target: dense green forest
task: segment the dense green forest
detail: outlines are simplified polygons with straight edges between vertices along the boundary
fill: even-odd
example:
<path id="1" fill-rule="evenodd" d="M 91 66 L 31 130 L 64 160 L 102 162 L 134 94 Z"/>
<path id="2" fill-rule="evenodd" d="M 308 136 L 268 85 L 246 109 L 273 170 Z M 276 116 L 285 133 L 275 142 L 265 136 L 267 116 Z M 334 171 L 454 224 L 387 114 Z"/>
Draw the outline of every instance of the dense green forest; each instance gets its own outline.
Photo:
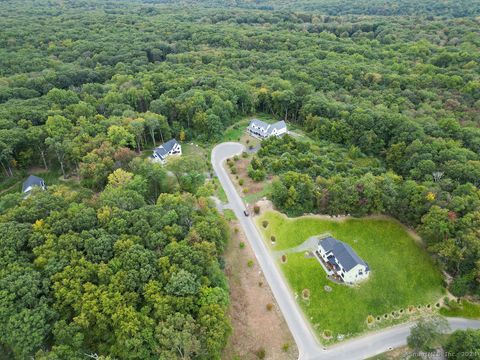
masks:
<path id="1" fill-rule="evenodd" d="M 217 359 L 230 329 L 225 315 L 229 296 L 221 269 L 221 255 L 227 235 L 224 224 L 204 196 L 211 195 L 211 186 L 204 185 L 204 162 L 186 158 L 168 165 L 176 180 L 174 184 L 164 167 L 141 160 L 151 147 L 172 137 L 210 145 L 221 140 L 224 130 L 239 119 L 260 112 L 284 119 L 310 136 L 308 143 L 290 138 L 267 140 L 251 165 L 250 175 L 260 181 L 269 174 L 278 175 L 271 195 L 277 207 L 292 215 L 308 212 L 362 215 L 385 212 L 416 228 L 453 279 L 450 288 L 456 295 L 480 295 L 480 72 L 480 1 L 384 1 L 284 0 L 246 1 L 41 1 L 0 1 L 0 190 L 0 344 L 16 358 L 75 359 L 91 353 L 120 359 L 177 358 Z M 23 200 L 21 194 L 7 190 L 27 173 L 42 168 L 67 181 Z"/>

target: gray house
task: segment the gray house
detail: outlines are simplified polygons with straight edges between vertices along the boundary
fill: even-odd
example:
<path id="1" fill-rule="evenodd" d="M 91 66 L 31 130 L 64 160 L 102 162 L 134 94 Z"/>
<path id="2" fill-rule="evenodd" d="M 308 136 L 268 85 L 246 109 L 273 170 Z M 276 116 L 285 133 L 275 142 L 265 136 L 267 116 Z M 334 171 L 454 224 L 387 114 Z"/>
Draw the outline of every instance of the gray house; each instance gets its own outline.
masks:
<path id="1" fill-rule="evenodd" d="M 284 120 L 279 121 L 273 124 L 269 124 L 262 121 L 258 119 L 252 119 L 248 127 L 247 128 L 247 132 L 251 135 L 263 139 L 267 138 L 271 136 L 279 136 L 287 133 L 287 128 L 286 124 Z"/>
<path id="2" fill-rule="evenodd" d="M 156 162 L 165 163 L 167 158 L 168 157 L 172 155 L 180 155 L 182 154 L 182 150 L 181 145 L 175 140 L 177 139 L 172 139 L 154 149 L 152 156 L 152 160 Z"/>
<path id="3" fill-rule="evenodd" d="M 25 181 L 22 186 L 22 191 L 25 195 L 26 198 L 36 186 L 36 188 L 40 188 L 45 191 L 47 187 L 45 183 L 44 179 L 41 178 L 34 175 L 30 175 Z"/>
<path id="4" fill-rule="evenodd" d="M 370 273 L 370 269 L 367 263 L 363 261 L 349 245 L 332 237 L 327 237 L 319 241 L 318 246 L 318 252 L 322 259 L 333 272 L 340 276 L 344 282 L 352 284 L 367 278 Z"/>

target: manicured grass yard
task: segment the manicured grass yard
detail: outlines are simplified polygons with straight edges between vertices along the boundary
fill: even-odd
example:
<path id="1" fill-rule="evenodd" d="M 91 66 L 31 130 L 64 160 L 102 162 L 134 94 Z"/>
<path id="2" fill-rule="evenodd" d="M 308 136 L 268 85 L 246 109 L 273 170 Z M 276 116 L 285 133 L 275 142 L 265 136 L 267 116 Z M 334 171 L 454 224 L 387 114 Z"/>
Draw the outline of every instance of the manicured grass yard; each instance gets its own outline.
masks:
<path id="1" fill-rule="evenodd" d="M 320 335 L 326 330 L 331 331 L 334 337 L 342 333 L 346 337 L 358 334 L 368 329 L 367 319 L 369 315 L 382 317 L 381 321 L 373 326 L 381 327 L 400 320 L 392 319 L 391 312 L 403 309 L 403 318 L 407 315 L 409 305 L 422 306 L 429 304 L 433 307 L 445 292 L 443 287 L 441 274 L 428 255 L 400 224 L 393 220 L 383 219 L 354 219 L 339 221 L 309 217 L 290 219 L 277 212 L 269 211 L 258 217 L 258 225 L 271 249 L 275 251 L 287 249 L 299 245 L 311 236 L 328 232 L 338 239 L 350 244 L 354 249 L 370 266 L 372 272 L 368 280 L 355 287 L 335 284 L 327 279 L 324 271 L 315 258 L 306 258 L 304 253 L 287 254 L 287 262 L 280 266 L 311 323 Z M 310 300 L 303 300 L 301 296 L 303 289 L 310 289 Z M 261 224 L 263 220 L 268 220 L 268 226 L 265 230 Z M 273 234 L 276 238 L 275 246 L 271 244 L 270 239 Z M 324 289 L 325 285 L 331 286 L 332 291 L 327 293 Z M 387 312 L 389 315 L 387 321 L 383 317 Z"/>

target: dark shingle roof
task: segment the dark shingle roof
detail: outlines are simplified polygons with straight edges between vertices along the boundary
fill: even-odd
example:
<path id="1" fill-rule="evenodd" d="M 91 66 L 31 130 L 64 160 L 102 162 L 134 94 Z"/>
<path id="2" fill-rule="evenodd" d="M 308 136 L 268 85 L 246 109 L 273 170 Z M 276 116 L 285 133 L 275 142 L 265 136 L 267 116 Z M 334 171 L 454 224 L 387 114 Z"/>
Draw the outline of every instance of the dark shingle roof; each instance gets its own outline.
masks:
<path id="1" fill-rule="evenodd" d="M 332 253 L 345 270 L 345 271 L 349 271 L 354 267 L 359 264 L 368 267 L 368 266 L 356 253 L 349 245 L 345 243 L 331 237 L 327 237 L 327 238 L 320 240 L 319 243 L 326 252 L 332 251 Z"/>
<path id="2" fill-rule="evenodd" d="M 44 180 L 41 178 L 34 175 L 30 175 L 23 184 L 22 187 L 22 192 L 23 192 L 27 191 L 25 190 L 32 186 L 44 186 Z"/>
<path id="3" fill-rule="evenodd" d="M 171 139 L 158 147 L 154 150 L 157 154 L 157 155 L 163 159 L 173 148 L 177 143 L 176 139 Z"/>

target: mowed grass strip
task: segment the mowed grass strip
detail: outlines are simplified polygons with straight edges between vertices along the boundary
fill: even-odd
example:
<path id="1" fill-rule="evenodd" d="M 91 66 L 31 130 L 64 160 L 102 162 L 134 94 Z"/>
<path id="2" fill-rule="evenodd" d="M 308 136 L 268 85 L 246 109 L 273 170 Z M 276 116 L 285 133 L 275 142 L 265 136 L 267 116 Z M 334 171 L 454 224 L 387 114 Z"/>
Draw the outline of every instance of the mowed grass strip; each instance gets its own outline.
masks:
<path id="1" fill-rule="evenodd" d="M 368 329 L 367 320 L 368 315 L 382 316 L 382 321 L 376 325 L 381 326 L 391 322 L 383 320 L 383 315 L 403 309 L 406 314 L 409 305 L 425 305 L 429 304 L 433 307 L 445 292 L 441 274 L 431 258 L 397 221 L 386 219 L 353 219 L 338 221 L 309 217 L 290 219 L 277 212 L 270 211 L 261 215 L 256 221 L 272 251 L 284 250 L 299 245 L 311 236 L 328 232 L 338 239 L 350 244 L 354 249 L 370 266 L 372 272 L 368 280 L 355 287 L 350 287 L 335 284 L 328 280 L 325 273 L 315 258 L 306 258 L 304 253 L 287 254 L 287 262 L 280 265 L 292 289 L 298 296 L 298 301 L 304 310 L 307 317 L 320 335 L 326 330 L 331 331 L 333 336 L 341 334 L 347 336 L 357 335 Z M 303 300 L 301 296 L 303 289 L 310 289 L 310 300 Z M 270 241 L 272 234 L 277 239 L 274 246 Z M 331 292 L 324 291 L 325 284 L 332 288 Z M 262 224 L 264 220 L 268 221 L 268 225 L 265 229 Z"/>

